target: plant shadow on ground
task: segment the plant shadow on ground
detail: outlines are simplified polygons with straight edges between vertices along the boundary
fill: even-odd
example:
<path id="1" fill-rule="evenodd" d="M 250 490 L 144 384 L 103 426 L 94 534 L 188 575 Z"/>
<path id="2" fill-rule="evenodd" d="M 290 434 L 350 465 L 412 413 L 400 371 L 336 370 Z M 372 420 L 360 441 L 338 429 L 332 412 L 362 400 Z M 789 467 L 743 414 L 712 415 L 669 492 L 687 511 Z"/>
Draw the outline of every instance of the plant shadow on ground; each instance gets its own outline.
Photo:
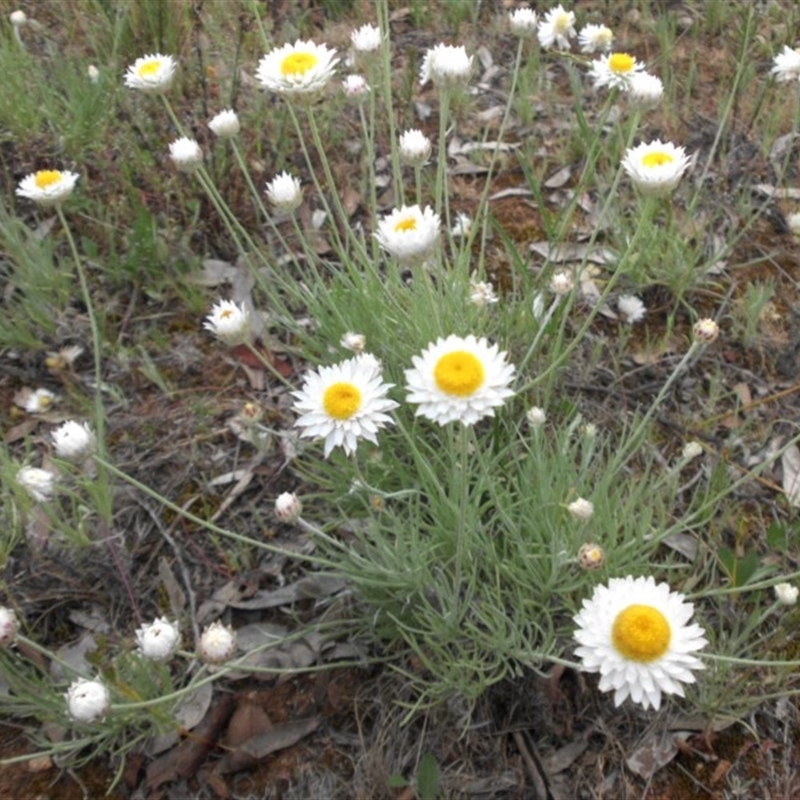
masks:
<path id="1" fill-rule="evenodd" d="M 614 704 L 596 689 L 596 679 L 556 666 L 545 677 L 523 668 L 489 688 L 473 707 L 439 707 L 406 721 L 396 701 L 414 705 L 403 676 L 424 674 L 424 662 L 404 653 L 399 675 L 380 667 L 303 674 L 328 643 L 282 652 L 283 665 L 299 674 L 284 680 L 233 679 L 213 704 L 206 736 L 185 735 L 161 773 L 134 751 L 111 797 L 128 797 L 145 782 L 154 797 L 341 797 L 622 798 L 800 798 L 800 726 L 794 697 L 749 707 L 746 697 L 762 678 L 756 669 L 730 680 L 746 711 L 686 715 L 669 706 L 656 716 Z M 555 417 L 580 416 L 614 436 L 623 417 L 644 407 L 658 393 L 691 326 L 690 311 L 724 318 L 733 336 L 680 378 L 657 420 L 654 437 L 666 464 L 687 437 L 703 442 L 706 472 L 745 469 L 755 442 L 767 443 L 773 431 L 787 438 L 800 406 L 799 244 L 789 231 L 792 195 L 769 194 L 781 160 L 785 186 L 799 179 L 792 141 L 771 152 L 753 121 L 765 112 L 754 97 L 741 96 L 719 139 L 720 81 L 731 75 L 735 35 L 726 36 L 722 3 L 680 3 L 582 4 L 584 18 L 608 22 L 627 47 L 692 82 L 671 112 L 650 119 L 651 133 L 685 144 L 703 166 L 715 205 L 697 207 L 683 217 L 681 249 L 666 250 L 708 267 L 708 279 L 678 286 L 668 265 L 653 264 L 645 280 L 634 271 L 630 282 L 649 308 L 648 322 L 620 346 L 620 326 L 614 314 L 598 316 L 556 384 Z M 166 121 L 120 109 L 115 119 L 90 104 L 55 149 L 47 118 L 30 109 L 7 115 L 28 127 L 2 132 L 3 197 L 11 197 L 20 177 L 54 158 L 63 163 L 80 158 L 100 204 L 83 207 L 79 235 L 98 247 L 91 258 L 114 266 L 92 282 L 107 339 L 108 441 L 121 468 L 183 509 L 284 549 L 303 553 L 309 539 L 273 518 L 270 500 L 285 490 L 318 489 L 288 464 L 279 433 L 290 427 L 289 398 L 268 378 L 264 388 L 246 379 L 247 357 L 221 353 L 197 324 L 208 297 L 192 280 L 204 255 L 233 260 L 235 254 L 208 201 L 186 198 L 180 183 L 164 176 L 145 141 L 166 143 L 171 135 Z M 301 630 L 309 621 L 347 616 L 348 594 L 291 595 L 287 604 L 258 605 L 268 595 L 308 577 L 299 562 L 208 535 L 184 516 L 123 488 L 116 499 L 115 526 L 129 533 L 124 548 L 106 540 L 67 554 L 28 549 L 20 536 L 6 547 L 4 591 L 57 649 L 86 635 L 98 618 L 107 626 L 94 632 L 102 648 L 129 636 L 133 608 L 172 608 L 183 576 L 207 617 L 223 613 L 236 624 Z M 124 65 L 151 48 L 179 53 L 200 70 L 186 69 L 177 106 L 183 119 L 207 119 L 209 110 L 251 94 L 256 117 L 276 110 L 229 66 L 241 57 L 246 74 L 260 52 L 253 9 L 280 43 L 305 35 L 346 49 L 350 29 L 373 18 L 369 3 L 284 2 L 269 8 L 243 3 L 215 30 L 220 14 L 199 4 L 142 2 L 116 53 L 79 51 L 87 20 L 62 21 L 62 3 L 44 1 L 29 11 L 42 27 L 30 27 L 27 53 L 42 82 L 53 46 L 70 55 L 73 65 L 105 58 L 104 90 L 116 94 Z M 504 158 L 491 186 L 493 231 L 486 249 L 486 274 L 501 294 L 510 294 L 545 262 L 531 245 L 547 240 L 554 218 L 578 193 L 583 152 L 572 127 L 549 122 L 574 104 L 569 74 L 556 63 L 541 64 L 549 91 L 534 83 L 509 137 L 525 156 Z M 23 386 L 46 386 L 63 394 L 62 404 L 86 413 L 92 369 L 85 309 L 77 303 L 53 319 L 34 307 L 28 335 L 0 322 L 0 420 L 8 447 L 18 452 L 45 442 L 49 424 L 67 418 L 59 408 L 35 418 L 21 414 L 14 400 Z M 454 32 L 473 50 L 487 28 L 497 34 L 492 71 L 478 95 L 458 130 L 462 142 L 491 139 L 492 98 L 506 87 L 511 45 L 497 22 L 514 3 L 475 4 L 474 16 L 455 3 L 393 5 L 393 41 L 403 57 L 396 83 L 407 86 L 425 49 Z M 780 492 L 779 469 L 745 485 L 708 525 L 717 548 L 742 565 L 751 554 L 781 572 L 797 568 L 792 509 Z M 46 759 L 2 767 L 0 795 L 61 798 L 102 796 L 119 766 L 100 756 L 73 770 Z M 263 175 L 303 165 L 298 157 L 269 146 L 290 126 L 276 111 L 265 136 L 253 133 L 246 149 Z M 474 213 L 482 190 L 480 160 L 455 151 L 450 189 L 453 212 Z M 259 227 L 243 181 L 221 157 L 211 168 L 244 224 Z M 355 113 L 338 120 L 332 168 L 338 177 L 353 171 L 347 143 L 357 129 Z M 252 763 L 222 772 L 214 768 L 239 742 L 265 736 Z M 287 376 L 298 374 L 304 361 L 290 336 L 272 342 Z M 18 721 L 8 720 L 0 756 L 13 759 L 29 749 Z M 60 297 L 66 289 L 58 279 L 41 288 L 33 271 L 27 278 L 30 295 Z M 577 244 L 591 223 L 591 197 L 571 217 Z M 767 284 L 773 288 L 754 320 L 747 287 Z M 411 124 L 430 128 L 435 98 L 426 93 Z M 766 35 L 760 71 L 792 31 Z M 257 447 L 241 410 L 247 401 L 260 409 Z M 691 470 L 676 494 L 676 514 L 692 505 Z M 789 632 L 773 646 L 788 658 L 796 657 L 797 642 Z M 745 229 L 715 263 L 713 226 L 722 241 Z M 670 53 L 650 53 L 662 32 L 672 25 Z M 64 364 L 52 355 L 78 343 L 85 352 Z M 545 187 L 536 199 L 528 187 L 531 163 Z M 432 755 L 436 775 L 423 787 L 421 763 Z M 24 535 L 45 534 L 49 521 L 36 517 Z M 770 109 L 775 133 L 789 111 Z M 87 4 L 87 19 L 108 9 L 100 2 Z M 299 720 L 315 720 L 303 734 L 289 727 Z M 782 631 L 797 623 L 796 611 L 787 611 Z M 119 154 L 128 146 L 139 160 L 131 165 Z M 645 12 L 657 5 L 659 24 Z M 3 0 L 3 19 L 14 9 Z"/>

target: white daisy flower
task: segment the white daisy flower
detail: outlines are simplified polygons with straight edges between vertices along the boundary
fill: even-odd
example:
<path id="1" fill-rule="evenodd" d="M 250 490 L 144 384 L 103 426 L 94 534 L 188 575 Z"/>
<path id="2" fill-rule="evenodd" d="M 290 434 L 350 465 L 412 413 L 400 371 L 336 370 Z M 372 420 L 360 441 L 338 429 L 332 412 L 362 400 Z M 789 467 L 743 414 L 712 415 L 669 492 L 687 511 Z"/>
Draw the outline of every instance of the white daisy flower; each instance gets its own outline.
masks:
<path id="1" fill-rule="evenodd" d="M 341 346 L 353 352 L 357 355 L 363 352 L 366 345 L 366 335 L 348 331 L 342 337 L 340 341 Z"/>
<path id="2" fill-rule="evenodd" d="M 550 290 L 555 294 L 559 296 L 563 296 L 570 293 L 574 286 L 574 277 L 571 271 L 563 270 L 559 270 L 552 275 L 549 285 Z"/>
<path id="3" fill-rule="evenodd" d="M 626 53 L 616 52 L 604 56 L 592 62 L 589 73 L 593 80 L 595 89 L 606 86 L 610 88 L 616 88 L 626 91 L 630 88 L 632 77 L 637 73 L 643 71 L 644 66 L 636 61 L 634 57 Z"/>
<path id="4" fill-rule="evenodd" d="M 401 161 L 410 166 L 417 167 L 421 167 L 429 160 L 432 150 L 432 144 L 430 139 L 417 129 L 411 129 L 402 133 L 399 138 L 399 153 Z"/>
<path id="5" fill-rule="evenodd" d="M 231 300 L 220 300 L 214 305 L 204 324 L 204 328 L 208 330 L 224 342 L 232 346 L 243 343 L 248 340 L 250 331 L 249 314 L 243 303 L 241 307 Z"/>
<path id="6" fill-rule="evenodd" d="M 583 498 L 579 498 L 568 504 L 567 509 L 573 518 L 580 521 L 587 521 L 594 515 L 594 508 L 593 503 Z"/>
<path id="7" fill-rule="evenodd" d="M 212 118 L 209 123 L 209 127 L 214 134 L 220 139 L 233 138 L 239 134 L 241 127 L 238 116 L 234 110 L 223 110 Z"/>
<path id="8" fill-rule="evenodd" d="M 440 217 L 427 205 L 423 212 L 417 204 L 394 210 L 379 221 L 377 230 L 374 234 L 381 247 L 402 264 L 420 264 L 432 255 L 439 241 L 440 225 Z"/>
<path id="9" fill-rule="evenodd" d="M 478 281 L 474 274 L 470 277 L 469 290 L 469 299 L 471 304 L 479 308 L 489 305 L 497 303 L 499 299 L 495 293 L 492 284 L 488 282 Z"/>
<path id="10" fill-rule="evenodd" d="M 771 71 L 776 77 L 777 81 L 784 82 L 800 80 L 800 49 L 793 49 L 785 45 L 783 49 L 774 59 L 774 65 Z"/>
<path id="11" fill-rule="evenodd" d="M 546 422 L 547 416 L 545 410 L 537 406 L 531 406 L 526 413 L 526 418 L 529 425 L 533 428 L 538 428 Z"/>
<path id="12" fill-rule="evenodd" d="M 21 468 L 16 475 L 17 483 L 28 492 L 33 499 L 39 502 L 47 501 L 53 494 L 55 489 L 56 479 L 55 474 L 47 470 L 35 467 L 26 466 Z"/>
<path id="13" fill-rule="evenodd" d="M 645 305 L 640 298 L 632 295 L 621 295 L 617 301 L 617 307 L 624 321 L 631 324 L 641 321 L 646 315 L 647 310 Z"/>
<path id="14" fill-rule="evenodd" d="M 575 21 L 575 12 L 565 10 L 562 5 L 558 6 L 548 11 L 540 22 L 537 33 L 539 42 L 542 48 L 549 49 L 555 45 L 562 50 L 568 50 L 570 46 L 569 38 L 575 38 L 576 32 L 574 27 Z"/>
<path id="15" fill-rule="evenodd" d="M 487 416 L 494 416 L 494 410 L 515 393 L 508 387 L 514 377 L 515 367 L 506 362 L 506 353 L 498 351 L 498 345 L 490 345 L 485 338 L 476 339 L 473 334 L 463 338 L 452 334 L 445 338 L 440 338 L 412 359 L 414 367 L 405 371 L 407 394 L 407 401 L 419 405 L 415 415 L 425 417 L 442 426 L 453 421 L 459 421 L 466 425 L 472 425 Z"/>
<path id="16" fill-rule="evenodd" d="M 702 455 L 704 451 L 702 444 L 697 441 L 693 440 L 686 443 L 682 449 L 681 454 L 681 459 L 688 462 Z"/>
<path id="17" fill-rule="evenodd" d="M 580 548 L 578 552 L 578 562 L 582 568 L 589 571 L 593 571 L 599 569 L 605 563 L 605 553 L 600 545 L 593 543 L 585 543 Z"/>
<path id="18" fill-rule="evenodd" d="M 796 605 L 800 591 L 797 587 L 785 582 L 775 585 L 774 589 L 777 601 L 782 605 L 791 606 Z"/>
<path id="19" fill-rule="evenodd" d="M 439 44 L 427 50 L 423 60 L 420 72 L 420 83 L 424 86 L 430 79 L 436 87 L 452 87 L 462 85 L 468 81 L 472 67 L 472 57 L 467 55 L 465 47 Z"/>
<path id="20" fill-rule="evenodd" d="M 97 680 L 78 679 L 70 685 L 65 696 L 67 701 L 68 713 L 75 721 L 83 723 L 91 723 L 105 716 L 110 707 L 110 697 L 108 689 L 101 681 Z"/>
<path id="21" fill-rule="evenodd" d="M 379 49 L 381 45 L 381 35 L 379 27 L 368 24 L 366 24 L 361 27 L 352 31 L 350 37 L 353 48 L 358 52 L 363 53 L 368 53 L 373 52 Z"/>
<path id="22" fill-rule="evenodd" d="M 135 635 L 139 651 L 144 657 L 154 661 L 164 661 L 170 658 L 179 648 L 181 640 L 180 632 L 177 623 L 172 623 L 165 617 L 155 619 L 152 623 L 144 625 L 135 631 Z"/>
<path id="23" fill-rule="evenodd" d="M 5 647 L 13 643 L 20 626 L 19 620 L 14 610 L 6 607 L 0 607 L 0 647 Z"/>
<path id="24" fill-rule="evenodd" d="M 159 54 L 152 54 L 139 58 L 128 68 L 124 81 L 127 87 L 139 90 L 148 93 L 161 93 L 167 90 L 173 81 L 177 65 L 173 57 Z"/>
<path id="25" fill-rule="evenodd" d="M 49 170 L 41 170 L 25 177 L 19 184 L 16 190 L 16 195 L 32 200 L 42 206 L 53 206 L 67 199 L 73 190 L 80 175 L 69 171 Z"/>
<path id="26" fill-rule="evenodd" d="M 278 175 L 266 185 L 266 193 L 269 200 L 276 209 L 286 212 L 294 211 L 302 204 L 303 194 L 300 180 L 285 171 Z"/>
<path id="27" fill-rule="evenodd" d="M 702 629 L 698 624 L 687 624 L 695 609 L 681 594 L 671 592 L 667 583 L 656 584 L 653 577 L 610 579 L 608 586 L 597 586 L 591 598 L 583 600 L 583 609 L 573 618 L 578 628 L 573 635 L 580 646 L 575 650 L 585 672 L 600 672 L 600 691 L 615 691 L 614 702 L 617 707 L 629 696 L 644 707 L 659 709 L 662 693 L 684 696 L 683 683 L 693 683 L 695 679 L 691 670 L 704 669 L 703 663 L 691 654 L 708 644 Z"/>
<path id="28" fill-rule="evenodd" d="M 604 25 L 598 24 L 587 24 L 581 30 L 578 36 L 579 47 L 582 53 L 606 52 L 610 49 L 613 39 L 613 33 L 611 29 Z"/>
<path id="29" fill-rule="evenodd" d="M 661 102 L 664 92 L 664 88 L 663 83 L 660 78 L 647 72 L 637 72 L 631 76 L 628 88 L 628 100 L 633 104 L 643 109 L 655 107 Z"/>
<path id="30" fill-rule="evenodd" d="M 345 95 L 350 99 L 359 100 L 366 98 L 370 91 L 370 87 L 364 77 L 360 75 L 352 74 L 347 76 L 343 82 L 342 87 Z"/>
<path id="31" fill-rule="evenodd" d="M 206 627 L 201 634 L 198 644 L 198 655 L 204 662 L 212 664 L 220 664 L 230 659 L 236 649 L 236 634 L 234 630 L 218 621 L 215 621 Z"/>
<path id="32" fill-rule="evenodd" d="M 96 438 L 89 425 L 69 419 L 51 433 L 56 455 L 61 458 L 72 461 L 80 461 L 91 455 L 96 448 Z"/>
<path id="33" fill-rule="evenodd" d="M 708 318 L 704 318 L 696 322 L 693 327 L 693 332 L 695 339 L 699 342 L 707 344 L 714 342 L 718 338 L 720 331 L 718 324 L 712 319 Z"/>
<path id="34" fill-rule="evenodd" d="M 635 187 L 644 194 L 655 195 L 667 194 L 676 188 L 683 174 L 689 166 L 690 160 L 683 147 L 677 147 L 670 142 L 662 143 L 659 139 L 649 143 L 643 143 L 627 151 L 622 162 L 622 167 L 631 179 Z"/>
<path id="35" fill-rule="evenodd" d="M 468 214 L 462 213 L 458 213 L 454 224 L 451 230 L 451 236 L 454 238 L 460 238 L 469 236 L 472 226 L 472 219 Z"/>
<path id="36" fill-rule="evenodd" d="M 387 412 L 399 407 L 397 403 L 387 398 L 386 394 L 393 384 L 384 384 L 377 359 L 363 354 L 333 366 L 324 366 L 307 376 L 301 390 L 292 393 L 296 399 L 294 410 L 302 415 L 295 421 L 295 426 L 303 429 L 299 436 L 310 438 L 325 438 L 324 455 L 326 459 L 335 447 L 342 446 L 347 455 L 354 453 L 361 437 L 377 445 L 377 432 L 387 424 L 394 424 Z"/>
<path id="37" fill-rule="evenodd" d="M 299 518 L 302 511 L 302 503 L 295 493 L 284 492 L 277 497 L 275 502 L 274 509 L 275 515 L 280 521 L 288 523 L 293 523 Z"/>
<path id="38" fill-rule="evenodd" d="M 197 141 L 186 137 L 182 137 L 169 144 L 169 155 L 175 165 L 179 170 L 189 172 L 193 171 L 201 165 L 203 160 L 203 153 Z"/>
<path id="39" fill-rule="evenodd" d="M 52 406 L 56 399 L 56 394 L 45 388 L 40 387 L 28 394 L 24 399 L 23 406 L 26 412 L 33 414 L 41 414 L 47 412 Z"/>
<path id="40" fill-rule="evenodd" d="M 92 84 L 98 84 L 100 79 L 100 71 L 95 65 L 91 64 L 87 68 L 87 74 Z"/>
<path id="41" fill-rule="evenodd" d="M 532 35 L 536 32 L 537 28 L 538 19 L 535 11 L 528 7 L 522 7 L 509 12 L 509 21 L 511 32 L 520 37 L 524 37 Z"/>
<path id="42" fill-rule="evenodd" d="M 256 73 L 257 78 L 265 88 L 286 95 L 306 95 L 318 92 L 325 88 L 332 77 L 338 62 L 335 51 L 328 49 L 326 45 L 318 45 L 313 42 L 296 41 L 294 45 L 286 44 L 263 56 L 259 63 Z"/>

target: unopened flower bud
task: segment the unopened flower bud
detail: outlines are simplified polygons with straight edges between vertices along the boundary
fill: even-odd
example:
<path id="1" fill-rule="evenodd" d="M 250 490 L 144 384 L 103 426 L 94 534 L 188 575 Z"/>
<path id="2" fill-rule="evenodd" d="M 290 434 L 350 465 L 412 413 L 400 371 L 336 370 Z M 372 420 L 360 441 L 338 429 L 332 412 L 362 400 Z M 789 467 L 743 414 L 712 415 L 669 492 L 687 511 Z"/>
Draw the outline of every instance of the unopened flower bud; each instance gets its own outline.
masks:
<path id="1" fill-rule="evenodd" d="M 302 504 L 296 494 L 285 492 L 278 496 L 275 502 L 275 514 L 278 519 L 283 522 L 289 523 L 296 522 L 302 512 Z"/>
<path id="2" fill-rule="evenodd" d="M 578 562 L 582 568 L 591 571 L 599 569 L 603 564 L 605 560 L 605 555 L 602 547 L 594 543 L 585 543 L 580 548 L 578 554 Z"/>
<path id="3" fill-rule="evenodd" d="M 198 652 L 201 659 L 210 664 L 219 664 L 228 660 L 234 654 L 236 643 L 236 635 L 233 629 L 217 621 L 210 624 L 202 632 L 198 646 Z"/>

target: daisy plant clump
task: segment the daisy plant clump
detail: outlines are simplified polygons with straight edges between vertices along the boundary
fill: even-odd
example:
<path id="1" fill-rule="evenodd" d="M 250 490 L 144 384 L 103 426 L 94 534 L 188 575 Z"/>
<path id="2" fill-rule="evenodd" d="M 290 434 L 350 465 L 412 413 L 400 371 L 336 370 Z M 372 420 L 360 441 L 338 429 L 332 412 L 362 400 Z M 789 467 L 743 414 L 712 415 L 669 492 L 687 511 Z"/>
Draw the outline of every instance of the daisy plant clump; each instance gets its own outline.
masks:
<path id="1" fill-rule="evenodd" d="M 574 637 L 579 644 L 576 653 L 585 671 L 600 674 L 600 691 L 614 691 L 614 702 L 617 707 L 629 697 L 646 708 L 660 709 L 662 694 L 684 695 L 683 684 L 695 683 L 694 671 L 704 669 L 704 664 L 694 655 L 708 643 L 703 629 L 698 624 L 689 624 L 695 608 L 680 593 L 672 592 L 666 583 L 658 583 L 651 577 L 629 578 L 612 578 L 607 585 L 597 586 L 574 619 L 576 626 Z"/>
<path id="2" fill-rule="evenodd" d="M 264 88 L 288 97 L 316 97 L 327 85 L 333 77 L 338 60 L 335 51 L 328 49 L 326 45 L 299 40 L 292 44 L 286 44 L 263 56 L 258 65 L 256 77 Z"/>
<path id="3" fill-rule="evenodd" d="M 684 149 L 669 142 L 664 143 L 658 140 L 648 143 L 643 143 L 628 150 L 622 162 L 622 166 L 636 188 L 644 195 L 660 196 L 669 194 L 676 188 L 691 162 Z"/>
<path id="4" fill-rule="evenodd" d="M 333 366 L 322 367 L 308 375 L 301 389 L 292 393 L 296 399 L 293 409 L 300 415 L 295 423 L 302 437 L 324 440 L 324 454 L 327 459 L 335 447 L 342 447 L 346 455 L 354 454 L 361 438 L 378 445 L 377 432 L 394 421 L 388 413 L 399 406 L 385 395 L 394 386 L 383 382 L 380 364 L 370 354 L 362 354 Z"/>

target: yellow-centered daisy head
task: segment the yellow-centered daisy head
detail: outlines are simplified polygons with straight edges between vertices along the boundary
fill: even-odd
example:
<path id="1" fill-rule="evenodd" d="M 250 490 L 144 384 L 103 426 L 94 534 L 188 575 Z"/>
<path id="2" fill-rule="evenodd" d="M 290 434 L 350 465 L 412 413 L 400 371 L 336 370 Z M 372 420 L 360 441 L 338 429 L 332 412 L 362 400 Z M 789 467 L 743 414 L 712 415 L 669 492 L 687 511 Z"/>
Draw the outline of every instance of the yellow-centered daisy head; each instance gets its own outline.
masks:
<path id="1" fill-rule="evenodd" d="M 47 169 L 38 171 L 25 177 L 20 183 L 16 191 L 17 195 L 31 200 L 43 206 L 50 206 L 55 205 L 63 201 L 72 193 L 79 176 L 75 173 L 64 171 Z"/>
<path id="2" fill-rule="evenodd" d="M 406 217 L 397 221 L 394 226 L 394 232 L 401 233 L 417 230 L 417 221 L 415 217 Z"/>
<path id="3" fill-rule="evenodd" d="M 292 393 L 296 400 L 293 408 L 301 414 L 294 425 L 301 429 L 300 436 L 325 440 L 325 458 L 337 447 L 341 446 L 347 455 L 355 453 L 359 439 L 366 439 L 374 444 L 378 444 L 377 431 L 394 422 L 388 413 L 399 405 L 385 396 L 393 385 L 382 383 L 380 362 L 371 354 L 362 354 L 333 366 L 321 367 L 318 371 L 308 375 L 301 390 Z"/>
<path id="4" fill-rule="evenodd" d="M 282 60 L 280 66 L 282 76 L 302 76 L 312 69 L 319 63 L 319 59 L 314 52 L 300 50 L 291 53 Z"/>
<path id="5" fill-rule="evenodd" d="M 634 57 L 626 53 L 613 53 L 608 60 L 609 67 L 614 73 L 621 74 L 627 74 L 633 70 L 636 62 Z"/>
<path id="6" fill-rule="evenodd" d="M 660 658 L 668 650 L 671 638 L 671 629 L 668 621 L 662 612 L 652 606 L 635 604 L 627 607 L 616 616 L 612 628 L 612 641 L 618 652 L 631 661 L 647 663 Z"/>
<path id="7" fill-rule="evenodd" d="M 35 173 L 34 182 L 37 188 L 41 189 L 45 189 L 61 181 L 62 179 L 62 173 L 57 170 L 42 170 Z"/>
<path id="8" fill-rule="evenodd" d="M 132 88 L 148 93 L 160 93 L 164 91 L 171 85 L 176 69 L 177 64 L 172 56 L 157 54 L 150 54 L 137 59 L 134 64 L 128 67 L 125 77 L 125 84 L 128 88 Z"/>
<path id="9" fill-rule="evenodd" d="M 336 420 L 346 420 L 353 416 L 359 409 L 362 403 L 362 395 L 358 387 L 352 383 L 341 381 L 331 384 L 324 392 L 322 402 L 325 412 L 332 418 Z"/>
<path id="10" fill-rule="evenodd" d="M 151 78 L 157 74 L 162 68 L 162 60 L 158 57 L 153 57 L 153 58 L 143 61 L 136 70 L 136 73 L 139 77 L 144 79 Z"/>
<path id="11" fill-rule="evenodd" d="M 432 256 L 439 242 L 440 218 L 429 206 L 423 210 L 417 205 L 398 208 L 379 220 L 375 236 L 382 248 L 402 264 L 410 266 L 419 265 Z"/>
<path id="12" fill-rule="evenodd" d="M 334 51 L 310 41 L 297 40 L 294 44 L 286 44 L 271 51 L 260 60 L 256 73 L 258 80 L 265 88 L 287 96 L 307 95 L 307 99 L 315 99 L 332 77 L 338 60 Z"/>
<path id="13" fill-rule="evenodd" d="M 631 179 L 635 187 L 645 194 L 656 195 L 667 194 L 676 188 L 683 174 L 689 167 L 691 160 L 683 147 L 678 147 L 671 143 L 656 140 L 649 143 L 643 143 L 627 151 L 622 162 L 622 167 Z"/>
<path id="14" fill-rule="evenodd" d="M 649 168 L 659 167 L 664 165 L 673 163 L 675 159 L 669 152 L 655 150 L 644 154 L 642 158 L 642 164 Z"/>
<path id="15" fill-rule="evenodd" d="M 494 416 L 494 409 L 501 406 L 514 392 L 509 386 L 514 377 L 515 367 L 506 361 L 506 352 L 500 352 L 496 344 L 489 344 L 487 340 L 470 335 L 463 337 L 453 334 L 432 343 L 419 355 L 412 358 L 414 368 L 405 371 L 409 402 L 418 404 L 417 414 L 442 425 L 457 421 L 465 425 L 472 425 L 488 416 Z"/>
<path id="16" fill-rule="evenodd" d="M 628 697 L 645 708 L 660 708 L 662 694 L 684 695 L 683 684 L 696 682 L 692 671 L 703 669 L 704 665 L 694 654 L 708 643 L 700 625 L 689 623 L 694 609 L 681 593 L 672 592 L 666 583 L 657 584 L 652 576 L 611 578 L 607 585 L 597 585 L 591 597 L 583 601 L 582 608 L 574 618 L 576 626 L 574 637 L 579 645 L 575 651 L 584 671 L 600 673 L 599 690 L 614 692 L 614 703 L 618 706 Z"/>
<path id="17" fill-rule="evenodd" d="M 454 351 L 446 354 L 439 359 L 434 369 L 434 379 L 438 388 L 450 395 L 465 397 L 472 395 L 483 383 L 485 372 L 482 364 L 478 357 L 471 352 L 463 351 Z"/>

